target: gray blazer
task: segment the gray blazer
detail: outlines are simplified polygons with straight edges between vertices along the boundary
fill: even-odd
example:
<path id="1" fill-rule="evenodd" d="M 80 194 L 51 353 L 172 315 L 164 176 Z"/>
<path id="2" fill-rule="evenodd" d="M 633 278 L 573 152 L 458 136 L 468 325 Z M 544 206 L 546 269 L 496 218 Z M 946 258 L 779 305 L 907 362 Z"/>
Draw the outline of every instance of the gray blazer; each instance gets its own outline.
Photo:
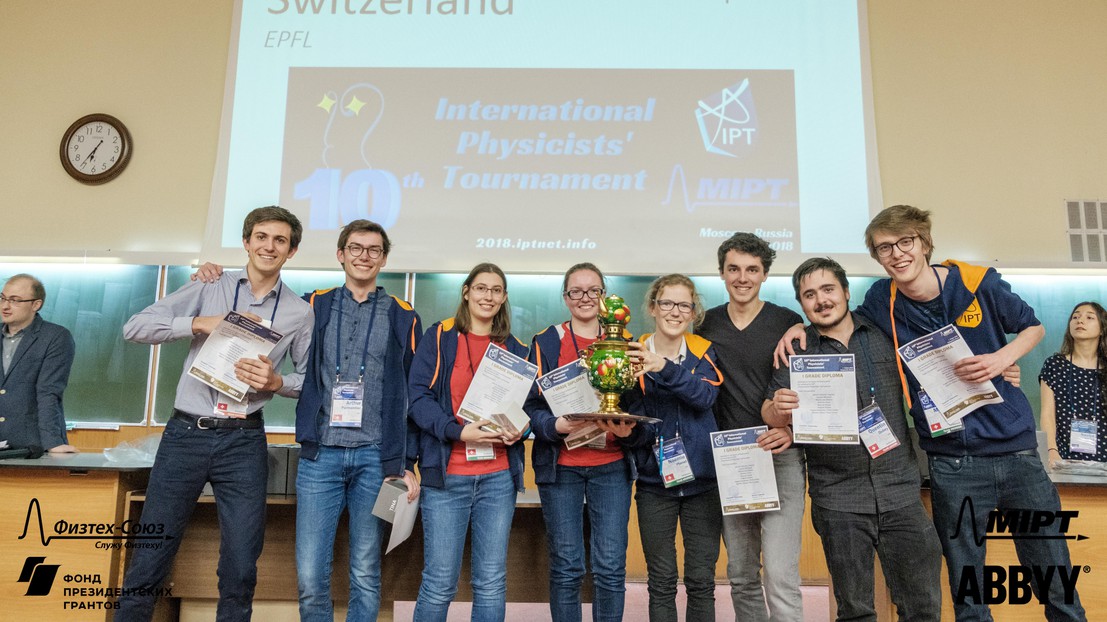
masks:
<path id="1" fill-rule="evenodd" d="M 37 314 L 19 344 L 8 371 L 0 377 L 0 440 L 7 440 L 11 447 L 41 447 L 47 450 L 67 443 L 62 397 L 67 384 L 75 353 L 75 343 L 70 331 L 59 325 L 47 322 Z"/>

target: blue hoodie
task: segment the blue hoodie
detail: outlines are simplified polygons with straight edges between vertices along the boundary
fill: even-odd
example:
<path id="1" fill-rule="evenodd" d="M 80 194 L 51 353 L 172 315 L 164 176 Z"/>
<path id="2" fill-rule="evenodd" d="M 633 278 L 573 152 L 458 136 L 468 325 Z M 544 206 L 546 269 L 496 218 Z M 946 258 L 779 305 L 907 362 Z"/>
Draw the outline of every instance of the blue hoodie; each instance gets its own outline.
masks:
<path id="1" fill-rule="evenodd" d="M 418 431 L 408 419 L 408 401 L 406 382 L 418 341 L 422 336 L 420 319 L 409 303 L 393 296 L 395 304 L 389 306 L 389 320 L 391 335 L 385 356 L 381 421 L 382 425 L 381 460 L 383 475 L 388 476 L 402 476 L 405 469 L 411 470 L 415 462 Z M 323 370 L 325 332 L 331 316 L 331 307 L 340 288 L 333 288 L 305 294 L 303 298 L 315 309 L 315 321 L 309 358 L 302 390 L 296 409 L 296 439 L 301 445 L 301 458 L 316 460 L 319 445 L 318 432 L 323 416 L 323 401 L 330 398 L 323 385 L 323 374 L 334 370 Z"/>
<path id="2" fill-rule="evenodd" d="M 418 427 L 419 471 L 423 486 L 438 488 L 445 487 L 445 477 L 453 442 L 459 441 L 463 427 L 457 420 L 451 394 L 451 377 L 458 346 L 458 334 L 453 317 L 431 325 L 417 348 L 409 377 L 408 388 L 411 400 L 411 417 Z M 520 441 L 506 448 L 509 465 L 517 491 L 523 492 L 524 443 Z M 504 345 L 508 351 L 520 357 L 527 356 L 526 346 L 510 334 Z"/>
<path id="3" fill-rule="evenodd" d="M 723 377 L 713 361 L 716 355 L 710 341 L 696 335 L 685 335 L 687 354 L 680 364 L 668 360 L 660 372 L 644 374 L 637 387 L 624 397 L 630 413 L 662 419 L 659 424 L 639 424 L 649 446 L 638 446 L 633 450 L 639 476 L 637 485 L 657 494 L 672 496 L 689 496 L 699 494 L 717 486 L 711 443 L 710 433 L 718 431 L 713 409 Z M 671 488 L 665 488 L 660 472 L 653 440 L 660 435 L 667 439 L 673 438 L 678 431 L 684 445 L 687 459 L 695 477 L 693 481 Z M 649 338 L 648 334 L 638 340 L 644 343 Z"/>
<path id="4" fill-rule="evenodd" d="M 1007 336 L 1040 324 L 1031 307 L 1011 291 L 1010 285 L 993 269 L 947 260 L 943 265 L 950 270 L 940 293 L 945 315 L 943 322 L 955 325 L 974 354 L 994 353 L 1007 344 Z M 970 455 L 1001 455 L 1037 448 L 1036 427 L 1031 406 L 1023 392 L 1000 377 L 991 379 L 1004 402 L 986 405 L 963 418 L 964 430 L 931 439 L 917 395 L 921 385 L 904 365 L 910 392 L 908 399 L 922 449 L 928 453 L 951 456 Z M 891 279 L 882 279 L 871 285 L 862 304 L 856 311 L 889 335 L 897 338 L 899 347 L 932 331 L 934 320 L 918 305 L 910 302 L 899 292 Z M 890 308 L 894 311 L 895 323 L 893 330 Z"/>

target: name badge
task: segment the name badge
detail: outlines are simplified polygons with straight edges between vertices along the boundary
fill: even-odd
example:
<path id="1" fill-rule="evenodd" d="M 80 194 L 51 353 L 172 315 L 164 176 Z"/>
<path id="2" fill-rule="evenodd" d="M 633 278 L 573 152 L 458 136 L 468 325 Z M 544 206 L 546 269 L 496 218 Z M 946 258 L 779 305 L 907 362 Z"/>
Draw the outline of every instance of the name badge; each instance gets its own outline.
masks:
<path id="1" fill-rule="evenodd" d="M 332 396 L 330 426 L 335 427 L 361 427 L 362 421 L 363 399 L 363 385 L 359 382 L 336 382 L 332 388 Z"/>
<path id="2" fill-rule="evenodd" d="M 213 415 L 222 418 L 246 418 L 248 407 L 248 397 L 242 401 L 236 401 L 224 394 L 219 394 L 218 398 L 213 408 Z"/>
<path id="3" fill-rule="evenodd" d="M 670 488 L 686 483 L 695 479 L 686 455 L 682 439 L 678 436 L 655 444 L 655 449 L 657 453 L 661 476 L 665 487 Z"/>
<path id="4" fill-rule="evenodd" d="M 873 404 L 859 411 L 859 429 L 861 438 L 871 457 L 875 458 L 899 446 L 901 444 L 888 424 L 879 406 Z"/>
<path id="5" fill-rule="evenodd" d="M 495 451 L 492 443 L 466 442 L 465 449 L 466 460 L 470 462 L 489 460 L 495 459 Z"/>
<path id="6" fill-rule="evenodd" d="M 1094 455 L 1096 454 L 1097 440 L 1097 421 L 1074 419 L 1071 424 L 1070 439 L 1070 452 Z"/>
<path id="7" fill-rule="evenodd" d="M 932 438 L 936 438 L 945 434 L 963 429 L 964 425 L 959 420 L 951 422 L 943 416 L 929 396 L 923 389 L 918 392 L 919 402 L 922 406 L 927 423 L 928 429 Z"/>

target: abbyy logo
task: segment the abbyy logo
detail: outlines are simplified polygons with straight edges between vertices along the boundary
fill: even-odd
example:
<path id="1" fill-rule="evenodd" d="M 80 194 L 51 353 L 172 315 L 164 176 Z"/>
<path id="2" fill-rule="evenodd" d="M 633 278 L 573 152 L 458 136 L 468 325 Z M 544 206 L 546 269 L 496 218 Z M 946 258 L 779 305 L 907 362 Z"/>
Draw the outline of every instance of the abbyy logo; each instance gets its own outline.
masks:
<path id="1" fill-rule="evenodd" d="M 25 596 L 44 596 L 49 595 L 60 565 L 44 564 L 45 557 L 33 557 L 26 557 L 24 565 L 17 582 L 29 584 Z"/>
<path id="2" fill-rule="evenodd" d="M 735 158 L 741 152 L 751 150 L 757 128 L 757 116 L 747 77 L 739 83 L 722 89 L 721 91 L 699 101 L 695 114 L 705 148 L 708 152 Z"/>
<path id="3" fill-rule="evenodd" d="M 1050 588 L 1055 580 L 1060 584 L 1064 603 L 1074 603 L 1079 574 L 1090 572 L 1089 566 L 1047 565 L 1015 565 L 1009 566 L 985 565 L 978 569 L 973 566 L 963 566 L 953 598 L 955 603 L 992 604 L 1006 603 L 1027 604 L 1034 595 L 1042 605 L 1051 602 Z M 1072 520 L 1079 517 L 1078 511 L 1015 509 L 989 511 L 985 534 L 978 534 L 972 517 L 976 515 L 971 497 L 965 497 L 962 502 L 955 530 L 950 539 L 968 538 L 970 534 L 962 532 L 961 526 L 967 513 L 973 542 L 979 548 L 988 540 L 1086 540 L 1087 535 L 1068 535 Z"/>

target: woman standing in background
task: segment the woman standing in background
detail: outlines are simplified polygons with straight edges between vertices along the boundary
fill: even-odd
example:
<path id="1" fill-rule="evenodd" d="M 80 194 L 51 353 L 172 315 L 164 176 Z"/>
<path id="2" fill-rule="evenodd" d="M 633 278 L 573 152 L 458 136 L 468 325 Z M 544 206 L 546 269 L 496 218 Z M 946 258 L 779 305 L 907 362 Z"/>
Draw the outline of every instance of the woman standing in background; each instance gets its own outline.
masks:
<path id="1" fill-rule="evenodd" d="M 1041 427 L 1047 438 L 1050 469 L 1056 468 L 1065 461 L 1091 461 L 1107 463 L 1107 311 L 1097 302 L 1080 302 L 1072 311 L 1060 352 L 1049 357 L 1043 365 L 1039 378 L 1041 385 Z"/>

